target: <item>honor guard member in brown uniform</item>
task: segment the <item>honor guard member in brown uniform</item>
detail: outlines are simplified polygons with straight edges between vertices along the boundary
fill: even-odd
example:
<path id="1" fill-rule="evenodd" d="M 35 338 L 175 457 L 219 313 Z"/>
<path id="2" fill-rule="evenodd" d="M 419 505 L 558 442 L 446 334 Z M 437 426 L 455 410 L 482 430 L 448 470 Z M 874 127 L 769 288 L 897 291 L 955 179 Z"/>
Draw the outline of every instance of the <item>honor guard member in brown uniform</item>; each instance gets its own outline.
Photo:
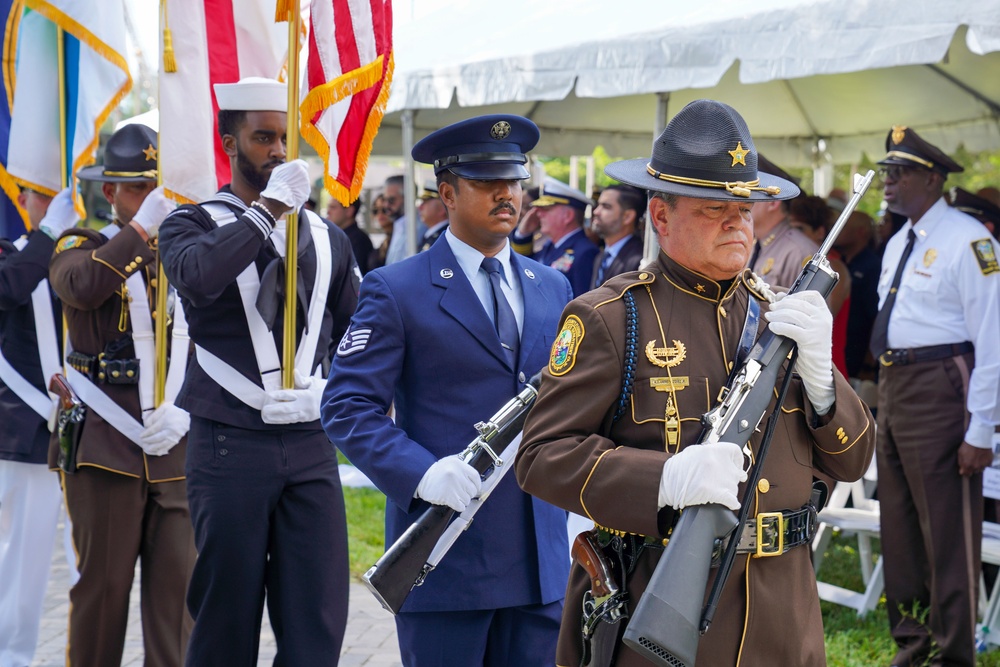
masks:
<path id="1" fill-rule="evenodd" d="M 734 109 L 713 100 L 698 100 L 681 109 L 653 145 L 652 158 L 611 163 L 607 175 L 650 191 L 649 210 L 662 250 L 653 268 L 616 277 L 567 305 L 536 404 L 529 414 L 515 470 L 524 490 L 595 521 L 603 549 L 632 610 L 641 597 L 671 529 L 683 507 L 716 502 L 737 510 L 740 502 L 752 503 L 750 517 L 780 511 L 785 523 L 782 552 L 758 557 L 753 549 L 741 547 L 711 627 L 698 644 L 697 664 L 709 666 L 756 665 L 808 666 L 825 665 L 823 629 L 810 553 L 812 468 L 817 467 L 842 480 L 858 479 L 870 462 L 875 439 L 871 415 L 831 363 L 831 316 L 818 292 L 805 292 L 769 303 L 774 296 L 746 267 L 752 241 L 751 204 L 798 193 L 793 183 L 757 171 L 757 154 L 746 124 Z M 741 450 L 731 443 L 691 446 L 701 433 L 700 417 L 712 407 L 734 364 L 748 322 L 750 340 L 766 326 L 798 342 L 798 360 L 758 486 L 746 489 Z M 575 563 L 568 586 L 556 665 L 580 666 L 584 645 L 581 629 L 582 599 L 592 582 L 583 568 Z M 649 664 L 624 645 L 617 646 L 614 664 L 621 667 Z M 759 433 L 750 441 L 755 454 L 760 444 Z M 742 530 L 756 533 L 757 519 Z M 757 323 L 748 314 L 764 312 Z M 621 581 L 621 563 L 630 573 Z"/>
<path id="2" fill-rule="evenodd" d="M 50 432 L 46 424 L 55 406 L 46 391 L 48 378 L 60 370 L 61 306 L 49 287 L 47 276 L 55 239 L 78 221 L 68 188 L 54 198 L 25 188 L 17 197 L 22 208 L 27 211 L 32 231 L 13 242 L 0 238 L 0 583 L 0 667 L 31 665 L 35 651 L 55 539 L 61 495 L 57 476 L 47 468 L 47 455 Z"/>
<path id="3" fill-rule="evenodd" d="M 113 206 L 115 221 L 100 232 L 84 228 L 71 228 L 58 239 L 50 267 L 50 283 L 63 303 L 70 347 L 66 356 L 66 378 L 88 409 L 75 459 L 76 473 L 61 476 L 81 579 L 71 588 L 67 665 L 120 665 L 128 617 L 129 597 L 137 558 L 141 559 L 141 604 L 146 665 L 181 666 L 192 621 L 184 609 L 184 591 L 195 557 L 184 475 L 185 437 L 190 417 L 168 400 L 153 411 L 154 351 L 153 330 L 157 267 L 153 248 L 159 224 L 174 206 L 156 186 L 157 134 L 142 124 L 129 124 L 116 131 L 107 143 L 103 166 L 86 167 L 77 174 L 81 179 L 101 182 L 103 195 Z M 178 384 L 189 353 L 184 327 L 177 327 L 171 364 L 175 380 L 167 384 L 168 395 Z M 50 468 L 59 468 L 59 438 L 53 437 L 49 453 Z M 174 310 L 175 323 L 183 315 Z"/>
<path id="4" fill-rule="evenodd" d="M 425 184 L 419 198 L 420 202 L 418 209 L 420 217 L 427 229 L 424 233 L 419 246 L 420 251 L 428 250 L 448 228 L 448 210 L 440 198 L 436 182 L 430 181 Z"/>
<path id="5" fill-rule="evenodd" d="M 177 402 L 193 414 L 187 463 L 189 497 L 199 553 L 187 599 L 195 624 L 186 661 L 187 667 L 256 666 L 265 595 L 277 642 L 276 665 L 336 665 L 346 624 L 348 581 L 345 510 L 336 453 L 319 422 L 320 397 L 333 349 L 347 328 L 357 302 L 359 275 L 346 233 L 303 208 L 311 187 L 304 161 L 285 162 L 287 86 L 271 79 L 252 78 L 231 84 L 216 84 L 219 133 L 232 170 L 232 181 L 206 203 L 178 208 L 163 224 L 161 249 L 167 276 L 182 297 L 196 351 Z M 285 307 L 278 291 L 284 285 L 285 213 L 298 209 L 298 301 L 295 389 L 282 390 L 281 375 Z"/>
<path id="6" fill-rule="evenodd" d="M 1000 238 L 1000 207 L 981 196 L 975 195 L 959 187 L 952 187 L 949 193 L 949 202 L 951 206 L 979 220 L 995 238 Z"/>
<path id="7" fill-rule="evenodd" d="M 789 201 L 777 200 L 754 202 L 752 209 L 755 242 L 749 265 L 752 270 L 770 285 L 788 288 L 792 285 L 805 263 L 818 249 L 818 244 L 790 223 Z M 789 174 L 759 155 L 758 167 L 762 173 L 773 175 L 795 183 Z"/>
<path id="8" fill-rule="evenodd" d="M 982 532 L 982 470 L 993 462 L 992 437 L 1000 418 L 1000 279 L 996 245 L 981 222 L 947 205 L 942 190 L 948 173 L 963 171 L 962 167 L 911 129 L 895 125 L 886 138 L 884 198 L 889 210 L 908 219 L 886 245 L 879 284 L 880 308 L 872 329 L 871 352 L 879 362 L 877 457 L 886 596 L 891 632 L 899 647 L 893 665 L 958 665 L 975 665 L 974 642 Z"/>

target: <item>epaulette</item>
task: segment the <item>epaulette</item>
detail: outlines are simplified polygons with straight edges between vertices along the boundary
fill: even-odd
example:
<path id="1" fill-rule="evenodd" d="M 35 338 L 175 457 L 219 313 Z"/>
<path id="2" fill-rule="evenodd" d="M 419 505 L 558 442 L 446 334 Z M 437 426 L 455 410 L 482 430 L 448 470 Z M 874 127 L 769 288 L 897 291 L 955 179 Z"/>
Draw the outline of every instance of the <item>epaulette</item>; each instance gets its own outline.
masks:
<path id="1" fill-rule="evenodd" d="M 597 289 L 604 291 L 611 291 L 614 296 L 603 300 L 594 305 L 594 309 L 619 300 L 633 287 L 651 285 L 655 280 L 656 276 L 654 272 L 645 270 L 621 274 L 610 279 L 603 286 Z"/>

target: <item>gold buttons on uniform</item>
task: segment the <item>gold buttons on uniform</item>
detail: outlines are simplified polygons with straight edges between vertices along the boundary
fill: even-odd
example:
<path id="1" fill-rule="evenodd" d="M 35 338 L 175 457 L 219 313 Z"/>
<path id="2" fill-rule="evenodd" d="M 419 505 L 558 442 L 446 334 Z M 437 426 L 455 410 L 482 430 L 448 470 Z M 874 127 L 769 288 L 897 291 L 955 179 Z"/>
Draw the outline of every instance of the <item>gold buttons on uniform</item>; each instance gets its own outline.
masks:
<path id="1" fill-rule="evenodd" d="M 135 261 L 136 264 L 141 264 L 143 260 L 141 256 L 136 256 L 134 261 Z"/>
<path id="2" fill-rule="evenodd" d="M 757 486 L 760 493 L 765 493 L 765 494 L 769 491 L 770 487 L 770 482 L 765 478 L 761 478 L 758 483 Z"/>
<path id="3" fill-rule="evenodd" d="M 847 444 L 849 439 L 846 433 L 842 427 L 838 427 L 836 434 L 840 440 L 842 444 Z"/>
<path id="4" fill-rule="evenodd" d="M 641 274 L 640 272 L 639 279 L 641 280 L 645 280 L 648 278 L 648 274 L 646 272 L 642 272 Z"/>

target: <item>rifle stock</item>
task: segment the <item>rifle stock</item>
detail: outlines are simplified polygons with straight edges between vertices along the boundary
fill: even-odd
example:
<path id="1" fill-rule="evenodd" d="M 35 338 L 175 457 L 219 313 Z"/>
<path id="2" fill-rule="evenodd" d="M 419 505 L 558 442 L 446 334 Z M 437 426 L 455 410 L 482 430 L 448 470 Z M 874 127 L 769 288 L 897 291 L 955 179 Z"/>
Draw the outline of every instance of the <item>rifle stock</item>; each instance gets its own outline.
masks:
<path id="1" fill-rule="evenodd" d="M 737 526 L 745 525 L 751 502 L 744 502 L 737 517 L 722 505 L 705 505 L 685 508 L 672 532 L 671 537 L 638 604 L 624 635 L 624 642 L 646 659 L 663 667 L 694 667 L 698 642 L 711 623 L 717 603 L 734 562 L 739 535 L 730 538 L 706 605 L 702 608 L 715 540 L 728 534 Z M 720 395 L 721 401 L 702 418 L 704 429 L 696 444 L 710 444 L 722 441 L 734 443 L 744 449 L 762 420 L 772 399 L 779 372 L 794 347 L 794 342 L 765 329 L 738 371 Z M 864 178 L 856 176 L 854 194 L 821 247 L 803 268 L 789 293 L 814 290 L 827 297 L 840 277 L 831 269 L 826 255 L 873 179 L 875 172 L 869 171 Z M 765 437 L 749 477 L 748 488 L 753 488 L 762 468 L 767 444 Z M 791 374 L 794 357 L 787 370 Z"/>
<path id="2" fill-rule="evenodd" d="M 363 576 L 363 582 L 384 607 L 394 614 L 398 613 L 412 589 L 422 584 L 428 573 L 435 567 L 437 559 L 431 563 L 431 556 L 455 515 L 456 511 L 446 506 L 432 505 L 398 538 Z M 522 430 L 528 412 L 535 399 L 541 378 L 539 373 L 532 377 L 521 392 L 509 401 L 486 422 L 479 422 L 475 426 L 479 434 L 460 455 L 470 465 L 477 470 L 484 479 L 502 468 L 503 462 L 499 456 Z"/>

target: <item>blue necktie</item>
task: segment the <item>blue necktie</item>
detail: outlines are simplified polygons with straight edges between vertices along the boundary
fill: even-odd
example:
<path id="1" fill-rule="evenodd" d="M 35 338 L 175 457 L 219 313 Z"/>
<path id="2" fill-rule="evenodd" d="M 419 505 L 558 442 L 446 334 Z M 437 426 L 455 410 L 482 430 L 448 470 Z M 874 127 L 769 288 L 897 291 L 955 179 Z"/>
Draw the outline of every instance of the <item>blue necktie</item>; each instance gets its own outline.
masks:
<path id="1" fill-rule="evenodd" d="M 873 325 L 870 346 L 870 350 L 876 361 L 888 349 L 887 334 L 890 316 L 894 305 L 906 262 L 913 250 L 916 236 L 911 227 L 908 233 L 908 241 L 899 260 L 889 292 L 882 307 L 878 312 Z"/>
<path id="2" fill-rule="evenodd" d="M 595 283 L 595 287 L 599 287 L 604 283 L 605 275 L 613 260 L 613 257 L 605 251 L 601 250 L 602 258 L 599 265 L 597 279 Z"/>
<path id="3" fill-rule="evenodd" d="M 517 369 L 519 341 L 519 335 L 516 320 L 512 309 L 502 289 L 501 283 L 502 267 L 500 261 L 494 257 L 484 257 L 481 266 L 488 273 L 493 297 L 494 323 L 502 345 L 507 353 L 507 359 L 511 368 Z"/>

